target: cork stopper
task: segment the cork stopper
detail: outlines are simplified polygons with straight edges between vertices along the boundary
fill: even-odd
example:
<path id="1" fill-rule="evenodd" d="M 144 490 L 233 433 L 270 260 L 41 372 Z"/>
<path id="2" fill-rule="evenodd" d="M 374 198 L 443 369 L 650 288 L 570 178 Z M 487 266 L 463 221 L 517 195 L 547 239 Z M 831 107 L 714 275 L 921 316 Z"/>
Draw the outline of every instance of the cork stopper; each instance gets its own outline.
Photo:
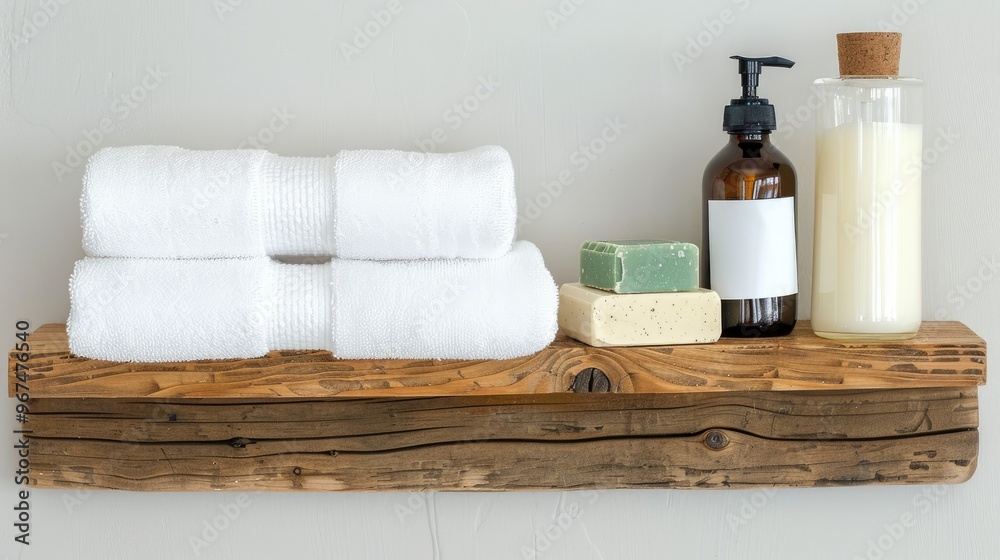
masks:
<path id="1" fill-rule="evenodd" d="M 837 34 L 837 41 L 839 57 L 840 76 L 898 76 L 901 44 L 901 33 L 893 32 L 859 32 Z"/>

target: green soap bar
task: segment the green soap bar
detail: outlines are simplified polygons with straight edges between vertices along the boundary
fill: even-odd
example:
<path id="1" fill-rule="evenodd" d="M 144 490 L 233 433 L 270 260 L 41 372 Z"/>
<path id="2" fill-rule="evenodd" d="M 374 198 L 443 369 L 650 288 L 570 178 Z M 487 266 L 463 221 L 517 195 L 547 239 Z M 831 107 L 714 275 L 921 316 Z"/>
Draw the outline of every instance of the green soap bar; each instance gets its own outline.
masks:
<path id="1" fill-rule="evenodd" d="M 587 241 L 581 248 L 581 284 L 617 293 L 650 293 L 696 291 L 699 287 L 699 249 L 695 244 L 665 240 L 630 240 L 626 241 Z"/>

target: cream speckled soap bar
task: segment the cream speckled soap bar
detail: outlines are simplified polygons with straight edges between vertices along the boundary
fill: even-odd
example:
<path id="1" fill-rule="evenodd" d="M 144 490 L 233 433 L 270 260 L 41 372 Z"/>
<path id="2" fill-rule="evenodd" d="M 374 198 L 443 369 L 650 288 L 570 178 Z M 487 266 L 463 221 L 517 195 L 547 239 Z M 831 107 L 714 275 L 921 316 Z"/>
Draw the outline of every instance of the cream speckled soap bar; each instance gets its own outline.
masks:
<path id="1" fill-rule="evenodd" d="M 716 292 L 703 289 L 693 292 L 627 294 L 616 294 L 588 287 L 578 283 L 563 284 L 560 289 L 558 320 L 560 329 L 569 336 L 592 346 L 633 346 L 713 343 L 721 337 L 721 300 Z"/>

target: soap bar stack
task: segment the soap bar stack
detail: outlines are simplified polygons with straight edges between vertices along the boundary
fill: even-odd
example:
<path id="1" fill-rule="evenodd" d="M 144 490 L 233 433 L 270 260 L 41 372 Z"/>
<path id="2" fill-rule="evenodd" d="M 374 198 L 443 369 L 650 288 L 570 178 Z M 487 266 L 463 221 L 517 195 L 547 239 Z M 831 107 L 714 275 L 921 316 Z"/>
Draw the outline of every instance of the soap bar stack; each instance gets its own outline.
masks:
<path id="1" fill-rule="evenodd" d="M 186 360 L 255 358 L 275 350 L 329 350 L 342 359 L 505 359 L 533 354 L 548 345 L 556 333 L 556 288 L 536 246 L 515 240 L 516 208 L 513 166 L 508 152 L 494 145 L 454 154 L 431 154 L 385 150 L 345 150 L 333 157 L 287 158 L 259 150 L 196 151 L 164 146 L 105 148 L 90 158 L 84 179 L 81 209 L 86 257 L 77 263 L 70 283 L 69 345 L 74 354 L 113 361 L 169 362 Z"/>
<path id="2" fill-rule="evenodd" d="M 559 326 L 568 335 L 592 346 L 633 346 L 708 343 L 717 341 L 721 334 L 721 301 L 714 291 L 699 288 L 699 251 L 697 245 L 673 241 L 645 240 L 611 242 L 593 241 L 584 243 L 581 249 L 581 283 L 564 284 L 560 289 Z"/>

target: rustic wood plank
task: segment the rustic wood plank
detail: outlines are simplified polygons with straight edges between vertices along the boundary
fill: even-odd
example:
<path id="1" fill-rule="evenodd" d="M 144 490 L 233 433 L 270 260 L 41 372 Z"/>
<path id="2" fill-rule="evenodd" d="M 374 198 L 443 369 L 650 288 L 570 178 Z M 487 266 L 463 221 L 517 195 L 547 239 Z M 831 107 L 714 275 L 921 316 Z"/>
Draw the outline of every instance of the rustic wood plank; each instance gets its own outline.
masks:
<path id="1" fill-rule="evenodd" d="M 707 433 L 670 437 L 620 438 L 560 442 L 514 441 L 478 441 L 367 452 L 303 452 L 292 447 L 275 455 L 205 458 L 207 443 L 157 443 L 143 444 L 79 440 L 35 440 L 32 444 L 33 487 L 111 489 L 150 491 L 263 490 L 351 491 L 362 490 L 420 491 L 427 490 L 527 490 L 664 487 L 679 488 L 707 488 L 792 486 L 796 487 L 883 484 L 961 483 L 975 472 L 979 431 L 973 430 L 882 440 L 847 440 L 820 442 L 809 440 L 770 440 L 734 431 L 716 430 Z M 714 448 L 705 443 L 710 437 L 725 444 Z"/>
<path id="2" fill-rule="evenodd" d="M 818 339 L 803 322 L 789 338 L 723 341 L 714 345 L 595 350 L 563 337 L 534 357 L 502 361 L 340 361 L 324 352 L 278 352 L 257 360 L 188 362 L 172 364 L 121 364 L 81 359 L 69 355 L 62 325 L 46 325 L 31 336 L 30 372 L 33 486 L 113 488 L 132 490 L 488 490 L 574 488 L 805 486 L 963 482 L 974 473 L 978 455 L 978 385 L 985 382 L 985 343 L 960 323 L 926 323 L 915 340 L 889 343 L 845 343 Z M 12 352 L 8 370 L 11 383 L 17 358 Z"/>
<path id="3" fill-rule="evenodd" d="M 579 374 L 593 367 L 607 378 L 577 383 L 577 389 L 607 389 L 614 393 L 658 393 L 872 389 L 934 387 L 969 387 L 986 383 L 986 350 L 984 341 L 959 322 L 925 322 L 915 339 L 892 342 L 844 342 L 821 339 L 812 333 L 807 321 L 801 321 L 791 336 L 767 339 L 724 339 L 717 344 L 631 348 L 593 348 L 561 336 L 544 351 L 524 359 L 490 361 L 337 360 L 327 352 L 275 352 L 255 360 L 203 361 L 162 364 L 113 363 L 70 356 L 64 325 L 44 325 L 31 335 L 30 386 L 34 398 L 208 398 L 225 399 L 276 398 L 387 397 L 550 394 L 572 391 Z M 9 362 L 9 394 L 13 394 L 15 357 L 12 351 Z"/>
<path id="4" fill-rule="evenodd" d="M 174 402 L 134 402 L 121 399 L 41 399 L 32 401 L 32 484 L 38 487 L 82 487 L 148 490 L 266 489 L 271 490 L 484 490 L 570 488 L 781 486 L 962 482 L 972 475 L 978 454 L 978 402 L 976 389 L 933 388 L 866 391 L 748 392 L 632 395 L 614 394 L 443 397 L 410 399 L 332 399 L 320 401 L 202 402 L 190 399 Z"/>
<path id="5" fill-rule="evenodd" d="M 977 389 L 904 389 L 906 390 L 627 395 L 584 395 L 577 398 L 557 398 L 533 396 L 449 397 L 410 399 L 364 399 L 293 402 L 267 401 L 207 405 L 194 400 L 152 403 L 102 399 L 44 399 L 31 402 L 31 428 L 36 436 L 138 442 L 224 442 L 236 439 L 259 441 L 263 447 L 270 441 L 309 439 L 337 449 L 389 448 L 396 440 L 418 445 L 496 438 L 544 440 L 571 440 L 601 437 L 651 436 L 690 434 L 723 427 L 771 439 L 869 439 L 973 429 L 979 425 Z"/>

